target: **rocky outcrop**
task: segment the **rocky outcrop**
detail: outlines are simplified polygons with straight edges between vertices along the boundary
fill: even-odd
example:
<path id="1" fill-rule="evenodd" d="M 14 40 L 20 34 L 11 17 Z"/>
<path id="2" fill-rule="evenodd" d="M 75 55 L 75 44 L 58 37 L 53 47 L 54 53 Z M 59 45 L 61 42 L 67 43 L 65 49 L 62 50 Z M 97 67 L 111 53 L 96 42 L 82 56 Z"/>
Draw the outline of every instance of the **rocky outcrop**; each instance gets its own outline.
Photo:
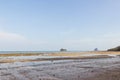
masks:
<path id="1" fill-rule="evenodd" d="M 61 48 L 60 51 L 63 51 L 61 52 L 66 51 L 68 50 L 66 49 Z"/>
<path id="2" fill-rule="evenodd" d="M 98 48 L 95 48 L 94 51 L 98 51 Z"/>
<path id="3" fill-rule="evenodd" d="M 120 46 L 117 47 L 109 49 L 107 50 L 110 51 L 120 51 Z"/>

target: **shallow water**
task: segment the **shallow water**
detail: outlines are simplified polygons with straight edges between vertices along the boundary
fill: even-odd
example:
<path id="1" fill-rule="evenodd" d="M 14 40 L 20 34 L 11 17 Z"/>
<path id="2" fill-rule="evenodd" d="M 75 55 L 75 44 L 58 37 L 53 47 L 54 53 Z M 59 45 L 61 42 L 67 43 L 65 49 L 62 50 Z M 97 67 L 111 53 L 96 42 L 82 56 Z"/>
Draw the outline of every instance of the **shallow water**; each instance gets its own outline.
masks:
<path id="1" fill-rule="evenodd" d="M 22 53 L 21 54 L 34 53 L 56 53 L 61 51 L 0 51 L 0 54 L 4 54 L 13 53 L 20 53 L 18 54 Z M 87 52 L 85 51 L 65 51 L 68 52 Z"/>

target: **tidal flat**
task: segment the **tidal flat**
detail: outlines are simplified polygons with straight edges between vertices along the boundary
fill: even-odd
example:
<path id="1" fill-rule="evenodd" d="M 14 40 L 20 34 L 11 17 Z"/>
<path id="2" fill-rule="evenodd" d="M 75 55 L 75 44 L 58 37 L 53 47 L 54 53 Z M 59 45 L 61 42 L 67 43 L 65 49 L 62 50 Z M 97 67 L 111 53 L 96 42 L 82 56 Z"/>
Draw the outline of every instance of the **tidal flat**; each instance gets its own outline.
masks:
<path id="1" fill-rule="evenodd" d="M 94 51 L 92 52 L 64 52 L 46 53 L 32 53 L 25 55 L 27 54 L 0 54 L 0 80 L 120 80 L 120 52 L 102 51 Z"/>

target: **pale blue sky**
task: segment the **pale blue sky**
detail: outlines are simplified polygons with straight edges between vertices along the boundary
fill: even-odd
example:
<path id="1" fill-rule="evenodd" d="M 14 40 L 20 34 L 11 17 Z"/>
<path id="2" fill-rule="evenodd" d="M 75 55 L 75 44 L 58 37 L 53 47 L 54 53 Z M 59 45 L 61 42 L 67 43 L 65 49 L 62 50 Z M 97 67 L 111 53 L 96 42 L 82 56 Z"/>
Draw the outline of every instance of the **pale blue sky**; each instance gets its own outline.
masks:
<path id="1" fill-rule="evenodd" d="M 0 0 L 0 50 L 42 50 L 40 51 L 47 50 L 58 50 L 61 48 L 65 48 L 69 50 L 92 50 L 97 47 L 98 49 L 103 50 L 113 47 L 118 46 L 120 43 L 120 0 Z"/>

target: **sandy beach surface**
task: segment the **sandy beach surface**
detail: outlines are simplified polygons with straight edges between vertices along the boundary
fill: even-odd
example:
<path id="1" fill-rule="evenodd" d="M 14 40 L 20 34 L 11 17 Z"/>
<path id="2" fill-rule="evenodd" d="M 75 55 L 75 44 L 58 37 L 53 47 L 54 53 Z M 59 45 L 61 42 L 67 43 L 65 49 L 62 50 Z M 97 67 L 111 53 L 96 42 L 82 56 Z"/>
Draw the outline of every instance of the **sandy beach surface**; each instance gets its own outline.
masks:
<path id="1" fill-rule="evenodd" d="M 79 52 L 73 53 L 69 52 L 55 53 L 40 55 L 42 54 L 26 55 L 27 56 L 23 55 L 16 56 L 15 54 L 9 55 L 7 56 L 2 54 L 0 57 L 0 80 L 120 80 L 120 52 L 106 52 L 102 51 L 104 52 Z"/>

